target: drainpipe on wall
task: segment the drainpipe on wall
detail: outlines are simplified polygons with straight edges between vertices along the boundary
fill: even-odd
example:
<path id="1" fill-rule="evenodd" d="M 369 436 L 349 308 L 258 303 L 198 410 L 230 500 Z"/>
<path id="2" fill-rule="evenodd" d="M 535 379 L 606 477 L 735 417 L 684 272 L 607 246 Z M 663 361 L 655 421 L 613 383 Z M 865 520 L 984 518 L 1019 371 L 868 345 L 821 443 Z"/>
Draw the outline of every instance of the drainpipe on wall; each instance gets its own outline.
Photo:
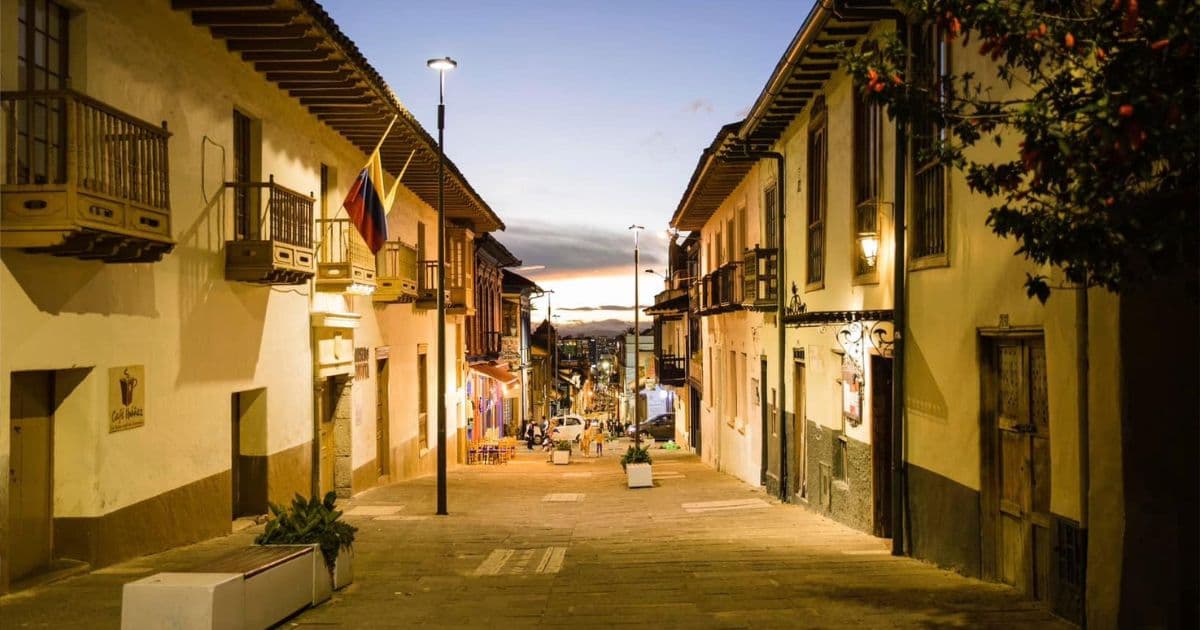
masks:
<path id="1" fill-rule="evenodd" d="M 892 464 L 891 513 L 892 555 L 899 556 L 904 554 L 906 531 L 904 527 L 907 494 L 905 484 L 904 439 L 905 419 L 904 415 L 906 403 L 904 385 L 904 345 L 906 334 L 906 218 L 907 136 L 904 124 L 897 121 L 895 128 L 895 184 L 893 220 L 894 246 L 893 273 L 893 323 L 894 327 L 892 399 Z M 900 17 L 896 22 L 896 30 L 902 46 L 907 47 L 908 41 L 906 20 Z"/>
<path id="2" fill-rule="evenodd" d="M 1079 523 L 1081 536 L 1086 540 L 1085 533 L 1088 527 L 1088 519 L 1089 515 L 1088 504 L 1090 488 L 1090 467 L 1089 422 L 1090 413 L 1089 396 L 1089 307 L 1088 290 L 1085 285 L 1077 291 L 1076 300 L 1077 368 L 1079 436 L 1080 514 Z"/>

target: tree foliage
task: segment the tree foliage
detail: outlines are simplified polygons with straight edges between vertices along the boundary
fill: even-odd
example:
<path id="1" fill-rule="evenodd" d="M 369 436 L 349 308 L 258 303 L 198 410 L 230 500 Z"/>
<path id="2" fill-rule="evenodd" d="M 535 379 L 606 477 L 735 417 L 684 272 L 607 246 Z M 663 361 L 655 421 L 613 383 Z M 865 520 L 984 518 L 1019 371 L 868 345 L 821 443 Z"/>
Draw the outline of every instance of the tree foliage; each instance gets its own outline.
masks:
<path id="1" fill-rule="evenodd" d="M 874 45 L 844 52 L 848 68 L 870 99 L 883 103 L 891 116 L 912 126 L 945 130 L 929 145 L 943 163 L 964 172 L 969 187 L 994 201 L 986 222 L 996 234 L 1016 239 L 1019 253 L 1036 263 L 1061 268 L 1070 283 L 1113 290 L 1179 271 L 1194 274 L 1197 266 L 1198 189 L 1198 143 L 1200 139 L 1200 46 L 1197 42 L 1200 9 L 1195 1 L 1067 0 L 903 0 L 902 4 L 914 29 L 933 28 L 938 42 L 944 42 L 952 59 L 961 54 L 978 55 L 968 66 L 987 71 L 946 71 L 927 81 L 907 65 L 912 52 L 895 33 Z M 1029 294 L 1045 302 L 1050 290 L 1046 276 L 1030 275 L 1025 282 Z M 990 160 L 975 145 L 990 141 L 1003 148 L 1006 159 Z"/>

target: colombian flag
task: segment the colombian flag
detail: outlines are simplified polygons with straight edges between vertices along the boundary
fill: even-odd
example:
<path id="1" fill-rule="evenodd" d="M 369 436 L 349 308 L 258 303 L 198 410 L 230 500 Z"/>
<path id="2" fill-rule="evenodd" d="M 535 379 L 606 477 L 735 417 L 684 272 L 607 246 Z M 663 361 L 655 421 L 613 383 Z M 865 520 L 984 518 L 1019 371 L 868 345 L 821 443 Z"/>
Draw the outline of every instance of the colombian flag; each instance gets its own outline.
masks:
<path id="1" fill-rule="evenodd" d="M 351 220 L 361 235 L 373 254 L 378 252 L 387 240 L 387 214 L 395 191 L 395 187 L 385 195 L 383 173 L 378 149 L 373 153 L 351 187 L 343 204 Z"/>

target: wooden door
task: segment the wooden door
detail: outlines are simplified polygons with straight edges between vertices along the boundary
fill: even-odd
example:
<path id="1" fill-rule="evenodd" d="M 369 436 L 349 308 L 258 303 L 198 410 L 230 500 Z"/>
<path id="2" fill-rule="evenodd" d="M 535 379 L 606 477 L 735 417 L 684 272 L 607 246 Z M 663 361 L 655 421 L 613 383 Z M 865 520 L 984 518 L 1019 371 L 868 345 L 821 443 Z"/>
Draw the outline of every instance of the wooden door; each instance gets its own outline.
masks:
<path id="1" fill-rule="evenodd" d="M 387 359 L 377 360 L 376 383 L 377 387 L 376 406 L 377 459 L 378 475 L 382 477 L 390 474 L 390 426 L 388 393 L 389 371 Z"/>
<path id="2" fill-rule="evenodd" d="M 10 579 L 14 581 L 48 566 L 51 560 L 52 538 L 52 421 L 51 372 L 17 372 L 12 374 L 9 491 L 9 563 Z"/>
<path id="3" fill-rule="evenodd" d="M 794 420 L 789 439 L 793 455 L 790 473 L 797 497 L 808 498 L 807 451 L 806 384 L 805 363 L 801 361 L 794 361 L 793 396 Z"/>
<path id="4" fill-rule="evenodd" d="M 758 398 L 761 418 L 761 451 L 760 484 L 766 486 L 768 474 L 770 455 L 770 447 L 772 439 L 778 439 L 772 434 L 770 414 L 775 412 L 775 401 L 768 402 L 767 392 L 768 366 L 766 358 L 761 358 L 760 363 L 760 374 Z"/>
<path id="5" fill-rule="evenodd" d="M 892 476 L 892 360 L 877 356 L 871 356 L 872 400 L 872 432 L 873 514 L 874 525 L 873 534 L 880 537 L 891 537 L 892 491 L 891 484 Z"/>
<path id="6" fill-rule="evenodd" d="M 1049 598 L 1050 552 L 1050 476 L 1049 425 L 1044 342 L 1040 339 L 1006 340 L 997 341 L 995 350 L 996 388 L 996 473 L 995 477 L 998 515 L 996 533 L 998 578 L 1041 601 Z"/>
<path id="7" fill-rule="evenodd" d="M 328 377 L 323 390 L 323 407 L 320 420 L 318 441 L 319 445 L 319 481 L 320 495 L 322 496 L 334 490 L 334 473 L 335 447 L 334 443 L 336 410 L 341 391 L 341 385 L 336 377 Z"/>
<path id="8" fill-rule="evenodd" d="M 231 398 L 231 515 L 235 519 L 241 515 L 241 449 L 240 445 L 241 423 L 241 405 L 239 393 L 234 393 Z"/>

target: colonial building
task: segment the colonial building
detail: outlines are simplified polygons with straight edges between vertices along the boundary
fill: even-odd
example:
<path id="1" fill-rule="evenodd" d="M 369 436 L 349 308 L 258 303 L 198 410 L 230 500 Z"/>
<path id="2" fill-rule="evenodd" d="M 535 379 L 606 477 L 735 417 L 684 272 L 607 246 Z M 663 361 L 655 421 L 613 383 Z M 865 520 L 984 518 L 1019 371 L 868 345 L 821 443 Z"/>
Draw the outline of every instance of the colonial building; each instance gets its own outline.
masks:
<path id="1" fill-rule="evenodd" d="M 518 392 L 519 375 L 510 371 L 507 364 L 501 364 L 503 310 L 502 281 L 504 268 L 519 265 L 520 261 L 491 235 L 477 237 L 474 246 L 474 309 L 466 318 L 466 353 L 470 371 L 467 393 L 471 410 L 466 441 L 475 443 L 507 436 L 512 429 L 510 410 L 505 401 L 516 399 Z"/>
<path id="2" fill-rule="evenodd" d="M 925 123 L 900 128 L 862 98 L 862 89 L 838 67 L 838 47 L 862 45 L 897 30 L 914 51 L 905 78 L 919 87 L 933 86 L 945 72 L 992 77 L 990 63 L 967 48 L 952 48 L 932 25 L 911 24 L 887 3 L 849 0 L 815 5 L 744 120 L 724 127 L 703 154 L 671 225 L 700 232 L 704 278 L 698 289 L 704 336 L 704 459 L 755 483 L 751 468 L 762 465 L 767 490 L 870 533 L 892 537 L 894 549 L 974 576 L 1007 583 L 1063 616 L 1096 627 L 1176 624 L 1194 610 L 1195 574 L 1195 527 L 1194 422 L 1172 424 L 1167 441 L 1153 439 L 1156 418 L 1198 416 L 1194 276 L 1123 288 L 1120 294 L 1071 286 L 1058 271 L 1016 256 L 1017 243 L 997 237 L 984 222 L 992 202 L 970 191 L 963 174 L 929 159 L 926 151 L 940 130 Z M 762 321 L 736 310 L 754 283 L 725 280 L 723 274 L 740 274 L 785 291 Z M 740 241 L 743 203 L 750 218 L 761 205 L 762 251 L 750 254 L 750 241 Z M 1025 274 L 1047 274 L 1056 288 L 1045 306 L 1025 294 Z M 761 389 L 766 408 L 761 426 L 743 422 L 746 389 Z M 1016 138 L 998 146 L 979 147 L 980 157 L 1010 160 Z M 766 357 L 760 371 L 740 369 L 741 350 Z M 1151 340 L 1153 329 L 1179 331 L 1170 345 Z M 773 318 L 785 326 L 781 352 L 769 351 L 778 332 Z M 747 248 L 741 269 L 726 270 L 742 245 Z M 709 439 L 709 423 L 730 428 Z"/>
<path id="3" fill-rule="evenodd" d="M 532 352 L 531 299 L 533 294 L 541 292 L 541 288 L 534 282 L 508 269 L 504 269 L 502 281 L 503 303 L 500 359 L 508 371 L 517 375 L 519 380 L 516 395 L 505 398 L 506 416 L 509 420 L 509 429 L 512 435 L 519 435 L 520 426 L 533 419 L 532 374 L 534 367 Z"/>
<path id="4" fill-rule="evenodd" d="M 267 502 L 332 490 L 342 497 L 390 479 L 432 471 L 435 460 L 435 346 L 437 149 L 434 141 L 402 106 L 356 47 L 315 2 L 277 2 L 278 6 L 184 9 L 197 3 L 71 2 L 69 6 L 46 0 L 3 0 L 0 54 L 4 135 L 0 283 L 0 423 L 0 589 L 42 570 L 61 557 L 98 565 L 229 532 L 234 517 L 265 513 Z M 465 425 L 464 339 L 465 289 L 474 286 L 469 258 L 473 238 L 504 226 L 452 163 L 447 165 L 447 213 L 451 223 L 447 275 L 453 315 L 447 325 L 447 408 L 452 434 Z M 388 178 L 404 175 L 387 219 L 391 241 L 374 257 L 348 221 L 341 202 L 390 125 L 380 151 Z"/>
<path id="5" fill-rule="evenodd" d="M 696 355 L 696 371 L 701 371 L 700 358 L 701 337 L 699 333 L 699 320 L 690 309 L 689 296 L 697 272 L 699 233 L 695 232 L 681 243 L 673 238 L 669 244 L 668 259 L 668 272 L 664 281 L 664 290 L 655 296 L 655 304 L 643 312 L 653 317 L 654 357 L 659 386 L 670 393 L 671 405 L 676 421 L 676 442 L 699 454 L 701 433 L 699 427 L 700 387 L 695 384 L 703 379 L 689 379 L 691 356 Z"/>

